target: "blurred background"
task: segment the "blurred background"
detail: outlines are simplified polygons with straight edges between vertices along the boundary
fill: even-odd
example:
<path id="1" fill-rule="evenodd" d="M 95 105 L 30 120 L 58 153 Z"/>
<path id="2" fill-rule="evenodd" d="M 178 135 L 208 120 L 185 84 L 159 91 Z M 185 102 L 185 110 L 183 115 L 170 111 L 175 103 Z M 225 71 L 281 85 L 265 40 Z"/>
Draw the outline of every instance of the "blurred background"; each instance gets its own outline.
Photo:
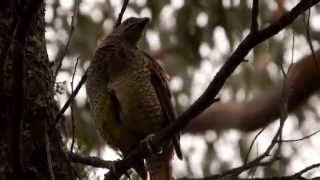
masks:
<path id="1" fill-rule="evenodd" d="M 124 19 L 131 16 L 140 17 L 150 17 L 151 21 L 139 46 L 162 63 L 171 76 L 170 87 L 173 93 L 175 106 L 179 114 L 189 107 L 202 93 L 217 72 L 241 41 L 249 32 L 251 16 L 251 0 L 131 0 L 124 15 Z M 272 38 L 257 46 L 246 58 L 248 62 L 241 64 L 229 79 L 219 94 L 221 102 L 248 102 L 254 97 L 273 87 L 283 79 L 280 65 L 287 71 L 291 61 L 296 62 L 305 55 L 310 54 L 310 50 L 307 42 L 304 16 L 299 18 L 290 26 Z M 218 173 L 242 164 L 252 140 L 259 130 L 244 132 L 234 129 L 207 130 L 195 133 L 191 130 L 183 133 L 181 140 L 182 149 L 185 157 L 184 161 L 174 160 L 173 164 L 175 177 L 200 177 Z M 71 93 L 71 80 L 77 58 L 79 57 L 79 63 L 76 69 L 74 81 L 75 87 L 88 66 L 95 49 L 99 42 L 112 31 L 114 24 L 122 5 L 122 0 L 79 0 L 79 14 L 76 19 L 75 28 L 71 38 L 71 42 L 57 78 L 56 87 L 56 99 L 61 107 Z M 85 155 L 99 156 L 104 159 L 118 159 L 119 155 L 108 147 L 97 134 L 87 101 L 85 89 L 83 86 L 72 106 L 75 125 L 75 152 Z M 266 168 L 259 168 L 242 176 L 271 176 L 291 174 L 307 166 L 320 161 L 319 155 L 320 145 L 319 136 L 315 135 L 309 139 L 293 143 L 285 143 L 281 150 L 281 161 L 277 162 Z M 70 35 L 69 30 L 75 4 L 74 0 L 46 0 L 46 36 L 49 59 L 53 62 L 64 49 Z M 301 137 L 320 129 L 319 120 L 320 111 L 319 104 L 319 92 L 312 96 L 308 102 L 289 115 L 283 133 L 284 139 L 292 139 Z M 260 27 L 265 27 L 276 20 L 284 13 L 292 8 L 299 1 L 293 0 L 273 0 L 271 1 L 260 1 L 260 10 L 259 19 Z M 258 138 L 249 157 L 254 158 L 264 151 L 269 144 L 278 126 L 278 122 L 274 121 Z M 314 47 L 318 50 L 320 35 L 320 21 L 319 5 L 311 10 L 310 27 Z M 87 166 L 76 165 L 80 175 L 85 178 L 92 179 L 102 179 L 106 170 L 100 170 Z M 63 137 L 69 149 L 72 137 L 71 113 L 70 107 L 65 114 L 65 123 L 62 128 Z M 308 175 L 316 175 L 317 171 L 312 171 Z"/>

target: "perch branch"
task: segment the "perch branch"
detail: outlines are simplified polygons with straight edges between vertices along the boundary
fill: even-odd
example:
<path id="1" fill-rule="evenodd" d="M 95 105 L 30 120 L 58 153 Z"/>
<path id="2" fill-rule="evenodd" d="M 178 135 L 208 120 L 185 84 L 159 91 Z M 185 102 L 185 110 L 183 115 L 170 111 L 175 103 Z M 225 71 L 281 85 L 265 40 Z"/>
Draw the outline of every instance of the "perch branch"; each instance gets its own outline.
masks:
<path id="1" fill-rule="evenodd" d="M 250 50 L 258 44 L 276 34 L 281 30 L 290 24 L 300 15 L 306 10 L 314 5 L 320 1 L 320 0 L 315 0 L 313 1 L 301 1 L 290 11 L 286 13 L 280 18 L 278 20 L 267 27 L 255 33 L 250 33 L 240 44 L 235 51 L 227 61 L 216 75 L 213 80 L 203 94 L 183 113 L 179 117 L 176 122 L 173 123 L 168 127 L 157 133 L 151 141 L 152 144 L 160 145 L 172 137 L 178 132 L 187 126 L 188 123 L 213 103 L 215 102 L 215 98 L 218 93 L 222 87 L 228 77 L 232 74 L 235 69 L 243 60 Z M 129 169 L 136 160 L 144 158 L 148 154 L 145 141 L 144 141 L 130 152 L 126 158 L 121 161 L 117 161 L 114 165 L 115 169 L 106 174 L 106 179 L 117 179 Z"/>

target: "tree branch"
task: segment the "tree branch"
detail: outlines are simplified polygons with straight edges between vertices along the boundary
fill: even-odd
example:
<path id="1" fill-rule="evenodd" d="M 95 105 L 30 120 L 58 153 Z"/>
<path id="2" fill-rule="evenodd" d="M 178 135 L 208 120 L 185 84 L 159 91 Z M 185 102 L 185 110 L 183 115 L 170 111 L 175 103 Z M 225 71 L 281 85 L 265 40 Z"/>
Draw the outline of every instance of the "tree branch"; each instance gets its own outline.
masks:
<path id="1" fill-rule="evenodd" d="M 312 54 L 316 68 L 317 66 L 319 71 L 320 70 L 320 66 L 318 60 L 317 62 L 317 57 L 315 53 L 314 47 L 312 41 L 310 27 L 310 23 L 311 9 L 309 9 L 307 15 L 307 17 L 304 17 L 304 19 L 305 27 L 304 25 L 306 32 L 306 39 Z"/>
<path id="2" fill-rule="evenodd" d="M 117 19 L 115 26 L 115 28 L 119 26 L 121 24 L 122 20 L 122 18 L 129 2 L 129 0 L 124 0 L 122 7 Z"/>
<path id="3" fill-rule="evenodd" d="M 258 32 L 259 29 L 258 24 L 259 7 L 259 0 L 253 0 L 252 9 L 252 13 L 251 28 L 251 32 L 249 33 L 254 33 Z"/>
<path id="4" fill-rule="evenodd" d="M 75 130 L 76 128 L 74 116 L 73 106 L 74 108 L 73 102 L 74 102 L 73 100 L 70 107 L 71 109 L 71 123 L 72 129 L 71 127 L 72 135 L 72 139 L 70 149 L 71 154 L 73 151 L 75 140 Z M 76 72 L 78 63 L 80 58 L 78 57 L 75 64 L 74 69 L 72 76 L 72 79 L 70 85 L 71 83 L 71 94 L 73 93 L 74 85 L 74 79 Z"/>
<path id="5" fill-rule="evenodd" d="M 75 26 L 77 22 L 77 18 L 79 13 L 79 0 L 75 0 L 74 2 L 73 13 L 71 20 L 70 27 L 68 35 L 68 39 L 66 44 L 64 48 L 60 51 L 59 51 L 55 60 L 54 61 L 54 78 L 55 80 L 57 76 L 62 65 L 63 60 L 66 55 L 67 52 L 71 42 L 72 36 L 74 32 Z"/>
<path id="6" fill-rule="evenodd" d="M 59 125 L 61 122 L 61 120 L 60 120 L 66 110 L 70 105 L 70 104 L 78 93 L 82 86 L 85 82 L 87 78 L 87 72 L 86 70 L 84 74 L 81 78 L 81 79 L 74 90 L 71 94 L 69 98 L 64 105 L 56 117 L 55 121 L 53 122 L 55 122 L 55 126 Z"/>
<path id="7" fill-rule="evenodd" d="M 273 177 L 257 178 L 240 178 L 231 176 L 220 178 L 222 177 L 212 177 L 194 178 L 181 178 L 177 180 L 304 180 L 307 178 L 302 177 L 302 173 L 303 174 L 313 169 L 318 168 L 320 167 L 320 163 L 316 163 L 318 164 L 314 164 L 307 167 L 294 174 L 287 176 L 277 176 Z M 320 177 L 315 177 L 313 178 L 309 178 L 312 179 L 316 179 Z"/>
<path id="8" fill-rule="evenodd" d="M 218 93 L 222 87 L 228 77 L 232 74 L 235 69 L 243 60 L 250 50 L 258 44 L 271 37 L 290 24 L 301 14 L 307 9 L 311 7 L 315 4 L 319 2 L 320 0 L 315 0 L 313 1 L 300 1 L 292 10 L 285 14 L 278 20 L 264 29 L 253 34 L 251 33 L 243 40 L 235 51 L 227 61 L 222 67 L 208 87 L 202 95 L 197 99 L 195 103 L 190 106 L 185 112 L 180 115 L 176 122 L 173 123 L 168 127 L 158 133 L 151 139 L 151 143 L 157 145 L 162 145 L 166 140 L 170 139 L 178 132 L 185 128 L 188 123 L 213 103 L 215 102 L 215 97 Z M 115 167 L 114 171 L 110 171 L 105 177 L 108 179 L 117 179 L 129 169 L 133 164 L 136 160 L 144 158 L 148 155 L 146 141 L 143 141 L 122 160 L 115 163 Z"/>
<path id="9" fill-rule="evenodd" d="M 265 90 L 248 102 L 233 102 L 233 101 L 221 103 L 217 103 L 207 109 L 202 113 L 193 121 L 192 121 L 184 131 L 190 133 L 199 133 L 204 132 L 207 130 L 215 130 L 219 131 L 229 129 L 237 129 L 243 131 L 252 131 L 264 127 L 278 118 L 279 118 L 282 101 L 281 99 L 282 93 L 282 82 L 279 82 L 269 89 Z M 320 88 L 320 84 L 315 82 L 320 81 L 320 76 L 318 68 L 314 63 L 313 55 L 308 55 L 292 65 L 287 76 L 288 82 L 288 88 L 290 88 L 290 92 L 288 106 L 288 112 L 292 112 L 303 103 L 314 93 Z M 320 50 L 315 52 L 318 62 L 320 55 Z"/>

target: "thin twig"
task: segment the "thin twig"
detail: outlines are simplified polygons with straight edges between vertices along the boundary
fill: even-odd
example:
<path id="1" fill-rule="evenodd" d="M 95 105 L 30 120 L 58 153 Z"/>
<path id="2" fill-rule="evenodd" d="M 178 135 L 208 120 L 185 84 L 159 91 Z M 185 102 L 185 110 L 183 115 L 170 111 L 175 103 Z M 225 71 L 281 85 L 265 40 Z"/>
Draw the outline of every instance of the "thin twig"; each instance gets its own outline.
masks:
<path id="1" fill-rule="evenodd" d="M 251 33 L 255 33 L 258 32 L 259 29 L 258 24 L 259 7 L 259 0 L 253 0 L 252 9 L 251 29 Z"/>
<path id="2" fill-rule="evenodd" d="M 79 12 L 79 0 L 75 0 L 74 3 L 73 10 L 73 14 L 71 20 L 70 27 L 68 35 L 68 39 L 66 44 L 64 48 L 60 51 L 59 52 L 55 60 L 54 61 L 54 68 L 55 66 L 54 73 L 54 78 L 55 80 L 61 68 L 63 60 L 69 48 L 74 30 L 77 23 L 77 20 Z"/>
<path id="3" fill-rule="evenodd" d="M 124 15 L 126 9 L 129 2 L 129 0 L 124 0 L 123 3 L 122 7 L 117 19 L 115 26 L 115 28 L 119 26 L 121 24 L 123 15 Z"/>
<path id="4" fill-rule="evenodd" d="M 78 84 L 73 92 L 70 96 L 66 103 L 65 103 L 60 111 L 57 116 L 54 122 L 55 122 L 55 126 L 57 126 L 61 123 L 60 120 L 66 110 L 69 106 L 70 104 L 78 93 L 82 86 L 85 82 L 87 78 L 87 71 L 85 71 L 85 72 Z"/>
<path id="5" fill-rule="evenodd" d="M 249 147 L 249 149 L 245 158 L 245 160 L 244 164 L 247 164 L 249 157 L 251 151 L 256 140 L 259 136 L 265 129 L 265 127 L 263 127 L 255 136 L 251 143 Z"/>
<path id="6" fill-rule="evenodd" d="M 282 140 L 280 141 L 286 143 L 289 142 L 296 142 L 304 140 L 309 138 L 319 133 L 320 131 L 320 130 L 318 130 L 314 132 L 301 138 L 297 139 Z"/>
<path id="7" fill-rule="evenodd" d="M 312 41 L 310 28 L 310 24 L 311 8 L 310 10 L 309 8 L 308 13 L 306 18 L 304 13 L 304 19 L 303 17 L 305 25 L 305 27 L 304 25 L 306 32 L 306 38 L 307 42 L 312 54 L 314 63 L 315 63 L 316 67 L 320 70 L 320 66 L 317 60 L 317 58 L 314 48 Z"/>
<path id="8" fill-rule="evenodd" d="M 72 140 L 70 150 L 71 153 L 73 153 L 73 151 L 75 140 L 75 129 L 74 114 L 73 107 L 74 109 L 74 100 L 73 100 L 70 107 L 71 109 L 71 117 L 72 133 Z M 78 57 L 75 64 L 74 69 L 72 76 L 71 85 L 71 95 L 73 92 L 74 79 L 76 72 L 78 63 L 80 58 Z"/>
<path id="9" fill-rule="evenodd" d="M 314 164 L 303 169 L 297 173 L 296 173 L 292 176 L 300 176 L 308 171 L 312 170 L 312 169 L 320 167 L 320 163 L 316 163 L 318 164 Z"/>

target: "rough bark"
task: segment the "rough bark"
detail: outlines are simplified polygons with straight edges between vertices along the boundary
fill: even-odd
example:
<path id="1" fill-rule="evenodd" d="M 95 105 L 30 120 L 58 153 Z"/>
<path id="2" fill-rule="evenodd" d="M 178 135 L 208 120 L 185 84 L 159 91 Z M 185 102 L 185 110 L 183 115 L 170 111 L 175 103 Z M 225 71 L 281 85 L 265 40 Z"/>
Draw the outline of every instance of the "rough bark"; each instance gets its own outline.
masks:
<path id="1" fill-rule="evenodd" d="M 268 89 L 252 99 L 246 102 L 232 102 L 216 103 L 207 109 L 202 113 L 193 121 L 189 124 L 185 131 L 191 133 L 199 133 L 210 130 L 222 131 L 228 129 L 237 129 L 243 131 L 253 131 L 263 127 L 276 120 L 280 115 L 280 110 L 283 105 L 282 101 L 283 93 L 283 82 L 279 81 L 278 83 Z M 288 110 L 289 112 L 293 112 L 309 99 L 308 98 L 314 94 L 319 90 L 320 86 L 319 81 L 320 83 L 320 51 L 315 53 L 315 60 L 312 55 L 310 55 L 304 57 L 292 66 L 292 68 L 287 76 L 288 80 L 289 95 Z"/>
<path id="2" fill-rule="evenodd" d="M 32 1 L 0 1 L 0 95 L 1 101 L 0 116 L 1 120 L 0 133 L 0 179 L 75 179 L 71 166 L 63 150 L 62 141 L 57 129 L 54 126 L 54 120 L 58 110 L 54 98 L 54 82 L 47 55 L 45 38 L 44 5 L 43 3 L 30 19 L 30 23 L 23 27 L 25 37 L 17 38 L 18 34 L 18 24 L 24 23 L 27 20 L 21 14 L 26 8 L 37 5 Z M 17 62 L 21 67 L 17 68 Z"/>

